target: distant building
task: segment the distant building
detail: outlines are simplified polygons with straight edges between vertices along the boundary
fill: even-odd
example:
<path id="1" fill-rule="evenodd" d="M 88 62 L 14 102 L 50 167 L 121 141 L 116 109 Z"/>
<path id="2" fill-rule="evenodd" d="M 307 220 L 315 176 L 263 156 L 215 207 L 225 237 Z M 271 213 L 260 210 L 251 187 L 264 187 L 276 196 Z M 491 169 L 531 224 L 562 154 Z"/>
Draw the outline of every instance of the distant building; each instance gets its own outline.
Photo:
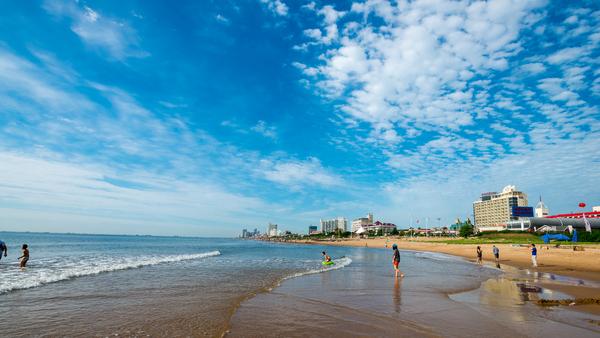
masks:
<path id="1" fill-rule="evenodd" d="M 593 212 L 600 212 L 600 206 L 593 206 L 592 209 Z"/>
<path id="2" fill-rule="evenodd" d="M 535 209 L 535 217 L 547 217 L 549 214 L 549 210 L 545 204 L 543 202 L 541 197 L 540 195 L 540 199 Z"/>
<path id="3" fill-rule="evenodd" d="M 267 236 L 272 237 L 276 237 L 278 234 L 278 225 L 276 224 L 269 223 L 267 232 Z"/>
<path id="4" fill-rule="evenodd" d="M 352 232 L 356 232 L 359 228 L 364 227 L 369 224 L 373 224 L 373 215 L 374 214 L 370 213 L 366 217 L 354 219 L 352 222 Z"/>
<path id="5" fill-rule="evenodd" d="M 507 222 L 514 220 L 518 220 L 519 216 L 513 215 L 514 207 L 526 207 L 528 203 L 526 194 L 517 190 L 514 185 L 510 185 L 503 188 L 502 193 L 491 192 L 482 194 L 480 200 L 474 202 L 473 206 L 475 225 L 478 231 L 498 231 L 506 229 Z"/>
<path id="6" fill-rule="evenodd" d="M 319 227 L 315 226 L 312 225 L 308 227 L 308 233 L 309 235 L 312 234 L 318 233 L 318 228 Z"/>
<path id="7" fill-rule="evenodd" d="M 243 229 L 242 232 L 242 236 L 240 237 L 244 238 L 248 238 L 249 237 L 249 233 L 248 233 L 247 229 Z"/>
<path id="8" fill-rule="evenodd" d="M 376 233 L 380 231 L 384 234 L 388 234 L 393 232 L 393 231 L 397 229 L 396 225 L 392 223 L 386 223 L 378 221 L 374 223 L 365 225 L 363 228 L 367 230 L 367 232 L 374 232 Z"/>
<path id="9" fill-rule="evenodd" d="M 321 232 L 324 233 L 330 233 L 334 232 L 338 230 L 345 232 L 347 231 L 347 220 L 343 217 L 336 217 L 338 218 L 327 220 L 320 220 Z"/>

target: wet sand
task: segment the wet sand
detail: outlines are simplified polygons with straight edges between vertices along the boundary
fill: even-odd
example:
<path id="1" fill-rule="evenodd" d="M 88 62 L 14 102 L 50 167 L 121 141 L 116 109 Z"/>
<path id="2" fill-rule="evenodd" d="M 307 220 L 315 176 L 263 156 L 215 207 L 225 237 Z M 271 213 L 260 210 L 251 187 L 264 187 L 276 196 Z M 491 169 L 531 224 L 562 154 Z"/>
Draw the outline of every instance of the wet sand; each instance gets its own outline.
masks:
<path id="1" fill-rule="evenodd" d="M 500 250 L 500 263 L 503 269 L 512 268 L 529 273 L 543 273 L 566 276 L 600 283 L 600 245 L 584 245 L 585 251 L 574 251 L 566 246 L 557 248 L 552 245 L 538 245 L 538 268 L 533 268 L 531 263 L 530 248 L 508 244 L 495 244 Z M 400 249 L 430 252 L 437 252 L 462 257 L 474 262 L 477 244 L 457 244 L 437 243 L 435 238 L 418 238 L 414 239 L 396 238 L 374 238 L 372 239 L 348 239 L 336 241 L 297 241 L 297 243 L 326 245 L 378 248 L 384 248 L 396 243 Z M 600 288 L 580 288 L 581 285 L 558 285 L 558 289 L 574 298 L 600 298 Z M 483 261 L 490 266 L 495 265 L 492 249 L 492 244 L 480 244 L 483 252 Z M 584 309 L 589 312 L 600 314 L 600 306 L 581 306 L 579 310 Z"/>
<path id="2" fill-rule="evenodd" d="M 454 337 L 477 336 L 502 337 L 556 337 L 561 336 L 596 337 L 600 334 L 600 327 L 594 324 L 600 317 L 594 314 L 566 311 L 562 308 L 542 308 L 529 301 L 542 297 L 567 297 L 551 289 L 538 294 L 523 293 L 517 284 L 524 281 L 533 283 L 535 279 L 545 280 L 543 276 L 528 275 L 516 269 L 517 275 L 508 275 L 498 270 L 474 265 L 452 257 L 441 258 L 424 253 L 403 252 L 401 267 L 406 274 L 405 278 L 397 280 L 392 277 L 391 264 L 386 264 L 390 259 L 390 251 L 364 248 L 360 250 L 354 248 L 348 252 L 354 263 L 342 269 L 316 275 L 306 276 L 286 281 L 272 292 L 259 295 L 242 304 L 231 320 L 228 337 L 326 337 L 337 336 L 360 337 L 433 337 L 437 336 Z"/>

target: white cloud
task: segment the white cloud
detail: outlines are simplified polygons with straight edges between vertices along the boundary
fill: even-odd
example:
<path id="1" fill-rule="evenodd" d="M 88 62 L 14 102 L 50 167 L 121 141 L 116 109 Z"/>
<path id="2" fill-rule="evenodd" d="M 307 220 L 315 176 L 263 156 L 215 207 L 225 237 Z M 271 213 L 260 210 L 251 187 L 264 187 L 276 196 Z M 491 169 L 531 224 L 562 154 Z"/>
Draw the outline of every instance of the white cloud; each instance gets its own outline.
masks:
<path id="1" fill-rule="evenodd" d="M 518 41 L 519 33 L 526 21 L 530 22 L 529 11 L 539 5 L 539 2 L 497 1 L 469 3 L 465 1 L 401 2 L 396 8 L 383 1 L 368 1 L 362 4 L 353 4 L 352 11 L 370 18 L 376 16 L 385 23 L 376 27 L 368 21 L 362 22 L 351 21 L 346 25 L 352 25 L 353 29 L 343 31 L 339 44 L 321 53 L 325 62 L 317 66 L 322 76 L 318 84 L 327 94 L 344 101 L 341 109 L 349 115 L 372 124 L 377 129 L 395 130 L 402 137 L 409 133 L 408 127 L 438 130 L 455 130 L 473 123 L 474 108 L 473 97 L 475 86 L 469 82 L 474 76 L 507 69 L 509 57 L 518 52 L 521 47 Z M 324 15 L 331 23 L 338 19 L 338 15 Z M 382 137 L 390 134 L 383 132 Z"/>
<path id="2" fill-rule="evenodd" d="M 281 16 L 287 16 L 288 12 L 288 7 L 283 1 L 279 0 L 259 0 L 265 5 L 266 5 L 269 10 L 275 14 Z"/>
<path id="3" fill-rule="evenodd" d="M 538 74 L 543 72 L 546 71 L 546 70 L 545 66 L 541 63 L 529 63 L 524 65 L 520 67 L 525 71 L 532 74 Z"/>
<path id="4" fill-rule="evenodd" d="M 215 17 L 216 20 L 220 22 L 225 24 L 229 24 L 230 22 L 230 20 L 224 16 L 220 14 L 217 14 Z"/>
<path id="5" fill-rule="evenodd" d="M 1 226 L 5 229 L 22 230 L 26 224 L 27 230 L 48 231 L 50 227 L 55 231 L 73 231 L 103 233 L 120 233 L 187 234 L 212 236 L 237 233 L 239 224 L 258 223 L 270 217 L 259 210 L 267 210 L 273 207 L 258 199 L 226 191 L 213 183 L 194 180 L 183 180 L 179 177 L 159 176 L 144 171 L 132 172 L 126 175 L 118 173 L 106 166 L 44 159 L 20 154 L 0 151 L 0 177 L 4 178 L 0 186 L 0 198 L 3 202 Z M 118 183 L 111 183 L 110 177 L 119 177 Z M 23 207 L 27 208 L 28 212 L 23 212 Z"/>
<path id="6" fill-rule="evenodd" d="M 339 186 L 343 181 L 337 176 L 328 172 L 321 164 L 319 160 L 315 158 L 310 158 L 305 161 L 274 160 L 264 159 L 260 161 L 259 173 L 267 180 L 280 184 L 285 185 L 297 190 L 313 185 L 324 187 Z"/>
<path id="7" fill-rule="evenodd" d="M 260 120 L 259 120 L 256 125 L 250 128 L 253 131 L 260 134 L 265 137 L 273 139 L 277 139 L 277 131 L 276 127 L 267 125 L 266 121 Z"/>
<path id="8" fill-rule="evenodd" d="M 560 64 L 572 61 L 576 59 L 585 55 L 586 53 L 585 49 L 581 47 L 568 47 L 570 48 L 565 48 L 554 53 L 547 58 L 547 61 L 552 64 Z"/>
<path id="9" fill-rule="evenodd" d="M 89 46 L 105 51 L 112 57 L 118 60 L 122 60 L 131 57 L 145 57 L 149 54 L 139 48 L 139 38 L 136 32 L 127 22 L 118 20 L 113 18 L 105 17 L 88 6 L 80 6 L 74 2 L 45 1 L 43 6 L 46 11 L 51 14 L 60 17 L 68 17 L 71 21 L 71 30 L 75 33 Z"/>

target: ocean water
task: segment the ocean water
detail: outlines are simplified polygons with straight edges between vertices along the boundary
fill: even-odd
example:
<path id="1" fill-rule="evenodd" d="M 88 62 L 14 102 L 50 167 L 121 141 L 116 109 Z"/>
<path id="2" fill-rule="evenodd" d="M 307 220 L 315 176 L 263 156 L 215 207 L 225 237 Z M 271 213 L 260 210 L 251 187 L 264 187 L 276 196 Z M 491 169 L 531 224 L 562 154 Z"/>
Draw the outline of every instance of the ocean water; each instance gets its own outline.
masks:
<path id="1" fill-rule="evenodd" d="M 344 267 L 352 263 L 351 257 L 342 257 L 347 250 L 340 248 L 328 249 L 329 254 L 336 259 L 336 265 L 324 269 L 321 264 L 321 247 L 281 244 L 233 239 L 137 236 L 120 236 L 0 232 L 0 238 L 9 246 L 9 255 L 0 259 L 0 332 L 6 336 L 105 336 L 109 335 L 164 336 L 219 336 L 228 328 L 228 320 L 242 301 L 258 293 L 269 291 L 284 280 L 310 274 L 324 273 Z M 24 272 L 19 269 L 17 257 L 21 255 L 20 247 L 24 242 L 29 245 L 30 259 Z"/>

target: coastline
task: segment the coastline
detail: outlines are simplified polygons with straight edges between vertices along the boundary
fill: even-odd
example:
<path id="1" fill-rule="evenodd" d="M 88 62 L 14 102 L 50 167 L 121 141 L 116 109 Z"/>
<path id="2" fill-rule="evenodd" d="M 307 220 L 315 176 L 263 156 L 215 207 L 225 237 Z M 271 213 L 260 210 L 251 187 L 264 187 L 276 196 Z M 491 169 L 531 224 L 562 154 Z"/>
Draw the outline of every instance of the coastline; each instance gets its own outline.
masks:
<path id="1" fill-rule="evenodd" d="M 507 244 L 479 244 L 483 252 L 483 264 L 491 267 L 495 266 L 492 251 L 492 245 L 496 245 L 500 250 L 500 265 L 505 274 L 513 278 L 525 274 L 532 277 L 536 285 L 568 295 L 573 298 L 600 298 L 600 266 L 596 263 L 600 261 L 600 247 L 587 248 L 583 251 L 575 251 L 571 249 L 542 245 L 538 245 L 538 268 L 532 268 L 529 248 Z M 474 263 L 476 259 L 475 254 L 477 244 L 459 244 L 437 243 L 431 239 L 423 240 L 410 240 L 389 237 L 391 238 L 351 239 L 339 239 L 334 241 L 296 240 L 291 242 L 299 244 L 362 247 L 384 249 L 395 243 L 402 250 L 425 252 L 441 253 L 463 258 Z M 600 305 L 578 305 L 569 309 L 600 315 Z M 570 277 L 569 283 L 563 283 L 552 280 L 556 276 Z"/>
<path id="2" fill-rule="evenodd" d="M 483 262 L 494 263 L 492 251 L 492 245 L 496 245 L 500 250 L 500 264 L 510 266 L 519 269 L 528 269 L 543 273 L 553 273 L 571 277 L 585 279 L 600 283 L 600 265 L 596 263 L 600 261 L 600 246 L 590 248 L 586 246 L 585 251 L 576 251 L 566 248 L 557 248 L 551 245 L 538 245 L 538 267 L 534 270 L 531 265 L 531 258 L 529 248 L 517 246 L 510 244 L 479 244 L 483 252 Z M 461 257 L 474 262 L 476 258 L 475 251 L 478 244 L 450 244 L 441 242 L 437 243 L 431 237 L 425 240 L 396 238 L 388 238 L 352 239 L 340 239 L 333 241 L 305 240 L 295 240 L 290 242 L 301 244 L 382 248 L 390 247 L 394 243 L 398 245 L 399 249 L 405 250 L 442 253 Z"/>
<path id="3" fill-rule="evenodd" d="M 262 293 L 244 301 L 230 320 L 230 327 L 225 333 L 226 337 L 249 336 L 286 336 L 303 335 L 324 337 L 342 333 L 347 336 L 399 336 L 431 337 L 436 336 L 460 337 L 467 335 L 488 335 L 500 337 L 531 336 L 557 336 L 573 333 L 583 337 L 597 335 L 598 306 L 548 307 L 537 306 L 533 301 L 547 297 L 564 297 L 574 288 L 581 293 L 597 292 L 600 288 L 565 285 L 527 274 L 525 270 L 507 265 L 500 271 L 494 268 L 476 266 L 461 258 L 456 259 L 446 256 L 424 255 L 419 252 L 445 252 L 421 249 L 406 248 L 402 265 L 406 269 L 407 277 L 395 280 L 390 277 L 387 263 L 388 252 L 376 248 L 385 248 L 385 239 L 380 243 L 368 242 L 368 248 L 358 241 L 331 242 L 317 241 L 287 241 L 291 244 L 305 244 L 323 246 L 353 246 L 348 252 L 357 261 L 346 268 L 329 273 L 310 275 L 287 280 L 269 292 Z M 543 285 L 544 293 L 525 294 L 516 286 L 520 281 L 531 285 Z M 340 248 L 332 248 L 328 250 L 339 252 Z M 556 284 L 561 288 L 554 292 Z"/>

